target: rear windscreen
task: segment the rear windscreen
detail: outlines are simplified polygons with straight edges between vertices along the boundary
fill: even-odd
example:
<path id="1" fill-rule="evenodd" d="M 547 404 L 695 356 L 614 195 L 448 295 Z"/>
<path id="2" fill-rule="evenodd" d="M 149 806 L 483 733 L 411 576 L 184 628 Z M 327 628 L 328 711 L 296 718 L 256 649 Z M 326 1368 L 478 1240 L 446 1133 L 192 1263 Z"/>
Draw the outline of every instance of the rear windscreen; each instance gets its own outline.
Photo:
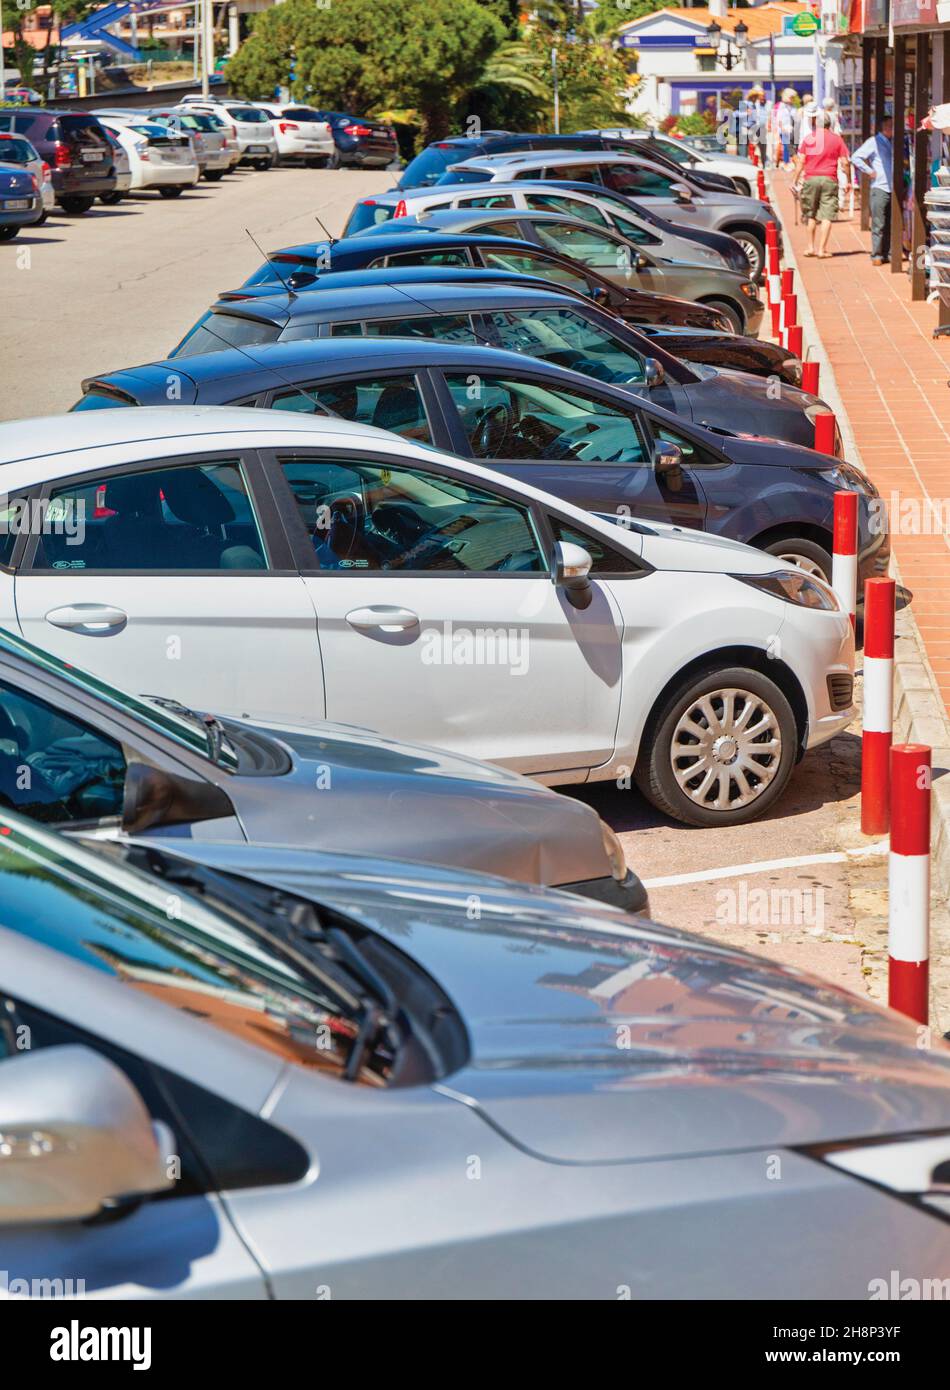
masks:
<path id="1" fill-rule="evenodd" d="M 269 260 L 262 264 L 244 283 L 244 287 L 275 283 L 286 283 L 290 277 L 300 272 L 308 272 L 313 273 L 315 269 L 315 261 L 288 261 L 281 259 L 275 262 Z"/>
<path id="2" fill-rule="evenodd" d="M 352 235 L 367 228 L 379 225 L 393 218 L 395 208 L 391 205 L 382 205 L 369 200 L 355 204 L 342 236 Z"/>
<path id="3" fill-rule="evenodd" d="M 230 314 L 216 313 L 210 310 L 196 325 L 170 356 L 185 357 L 221 350 L 230 347 L 238 347 L 276 342 L 280 334 L 280 326 L 271 323 Z"/>
<path id="4" fill-rule="evenodd" d="M 449 164 L 459 162 L 480 152 L 476 141 L 450 145 L 430 145 L 411 161 L 403 172 L 399 182 L 402 187 L 413 187 L 430 186 L 438 181 L 448 168 Z"/>
<path id="5" fill-rule="evenodd" d="M 228 106 L 227 110 L 233 118 L 243 123 L 268 123 L 270 119 L 265 112 L 253 107 L 235 106 Z"/>
<path id="6" fill-rule="evenodd" d="M 118 407 L 127 407 L 134 404 L 131 400 L 95 391 L 91 391 L 85 395 L 71 408 L 72 412 L 104 409 Z"/>

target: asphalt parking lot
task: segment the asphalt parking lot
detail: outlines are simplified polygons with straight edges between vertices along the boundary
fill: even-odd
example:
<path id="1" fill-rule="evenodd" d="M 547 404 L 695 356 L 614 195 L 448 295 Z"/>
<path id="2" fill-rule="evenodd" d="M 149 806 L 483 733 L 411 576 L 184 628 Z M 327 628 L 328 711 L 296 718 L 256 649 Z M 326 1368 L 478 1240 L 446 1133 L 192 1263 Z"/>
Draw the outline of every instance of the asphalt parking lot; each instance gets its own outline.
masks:
<path id="1" fill-rule="evenodd" d="M 172 202 L 145 194 L 75 219 L 59 214 L 1 249 L 0 266 L 7 361 L 16 366 L 0 377 L 0 419 L 65 412 L 77 399 L 84 376 L 163 357 L 220 291 L 240 284 L 271 249 L 322 237 L 319 217 L 332 234 L 339 234 L 355 199 L 391 186 L 393 173 L 282 169 L 266 172 L 242 171 L 215 186 L 203 185 Z M 705 933 L 807 969 L 880 1000 L 886 993 L 886 856 L 861 836 L 858 810 L 859 734 L 851 731 L 805 759 L 774 814 L 746 826 L 704 831 L 684 828 L 660 817 L 634 790 L 605 783 L 579 791 L 620 833 L 630 863 L 650 885 L 654 915 L 661 921 Z M 941 1033 L 950 1027 L 950 1008 L 935 1019 Z M 943 924 L 937 920 L 934 956 Z"/>

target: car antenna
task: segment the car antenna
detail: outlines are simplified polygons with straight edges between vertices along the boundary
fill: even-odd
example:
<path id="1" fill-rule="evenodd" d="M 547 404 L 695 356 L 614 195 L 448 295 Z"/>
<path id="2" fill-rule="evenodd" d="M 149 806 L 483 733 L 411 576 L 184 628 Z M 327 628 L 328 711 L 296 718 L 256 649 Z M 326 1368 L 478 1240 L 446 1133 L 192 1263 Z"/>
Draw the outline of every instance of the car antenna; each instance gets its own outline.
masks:
<path id="1" fill-rule="evenodd" d="M 390 281 L 384 281 L 389 287 L 402 294 L 412 302 L 434 316 L 440 316 L 440 311 L 432 305 L 412 294 L 401 285 Z M 497 349 L 499 345 L 478 332 L 473 326 L 472 331 L 477 343 L 490 348 Z"/>
<path id="2" fill-rule="evenodd" d="M 244 228 L 246 233 L 264 260 L 275 267 L 275 274 L 285 288 L 289 301 L 292 302 L 297 298 L 297 293 L 290 284 L 288 279 L 286 281 L 277 268 L 277 262 L 271 260 L 269 256 L 264 253 L 258 242 L 248 228 Z"/>
<path id="3" fill-rule="evenodd" d="M 329 232 L 324 223 L 317 213 L 314 213 L 314 220 L 317 222 L 324 234 L 325 239 L 331 247 L 340 239 L 333 236 Z"/>
<path id="4" fill-rule="evenodd" d="M 201 327 L 212 336 L 218 338 L 224 349 L 237 351 L 259 370 L 270 373 L 282 384 L 290 388 L 300 396 L 310 400 L 319 411 L 332 418 L 344 418 L 321 403 L 317 396 L 283 375 L 277 368 L 270 364 L 260 362 L 243 346 L 229 342 L 206 323 Z M 178 358 L 171 358 L 166 360 L 176 362 Z"/>

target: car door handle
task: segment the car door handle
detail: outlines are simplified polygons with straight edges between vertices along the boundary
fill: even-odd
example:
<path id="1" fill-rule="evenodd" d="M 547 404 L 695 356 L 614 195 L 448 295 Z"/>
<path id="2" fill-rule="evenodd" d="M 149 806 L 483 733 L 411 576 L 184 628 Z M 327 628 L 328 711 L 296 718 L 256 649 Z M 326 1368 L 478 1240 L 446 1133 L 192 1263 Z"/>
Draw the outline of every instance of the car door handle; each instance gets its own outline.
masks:
<path id="1" fill-rule="evenodd" d="M 409 609 L 387 605 L 376 605 L 352 610 L 346 616 L 346 621 L 354 628 L 361 631 L 381 630 L 386 631 L 405 631 L 419 624 L 418 615 Z"/>
<path id="2" fill-rule="evenodd" d="M 50 610 L 46 615 L 46 621 L 52 625 L 86 635 L 107 635 L 120 631 L 126 626 L 128 619 L 127 614 L 122 610 L 105 604 L 81 603 Z"/>

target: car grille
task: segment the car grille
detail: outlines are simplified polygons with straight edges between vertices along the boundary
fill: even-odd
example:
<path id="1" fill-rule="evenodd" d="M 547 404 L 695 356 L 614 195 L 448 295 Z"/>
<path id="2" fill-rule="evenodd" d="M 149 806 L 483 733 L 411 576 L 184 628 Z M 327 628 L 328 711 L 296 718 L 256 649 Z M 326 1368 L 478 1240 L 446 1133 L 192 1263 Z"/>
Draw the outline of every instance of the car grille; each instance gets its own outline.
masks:
<path id="1" fill-rule="evenodd" d="M 837 711 L 846 709 L 851 705 L 853 697 L 853 675 L 846 673 L 834 673 L 827 676 L 827 685 L 830 703 L 832 710 Z"/>

